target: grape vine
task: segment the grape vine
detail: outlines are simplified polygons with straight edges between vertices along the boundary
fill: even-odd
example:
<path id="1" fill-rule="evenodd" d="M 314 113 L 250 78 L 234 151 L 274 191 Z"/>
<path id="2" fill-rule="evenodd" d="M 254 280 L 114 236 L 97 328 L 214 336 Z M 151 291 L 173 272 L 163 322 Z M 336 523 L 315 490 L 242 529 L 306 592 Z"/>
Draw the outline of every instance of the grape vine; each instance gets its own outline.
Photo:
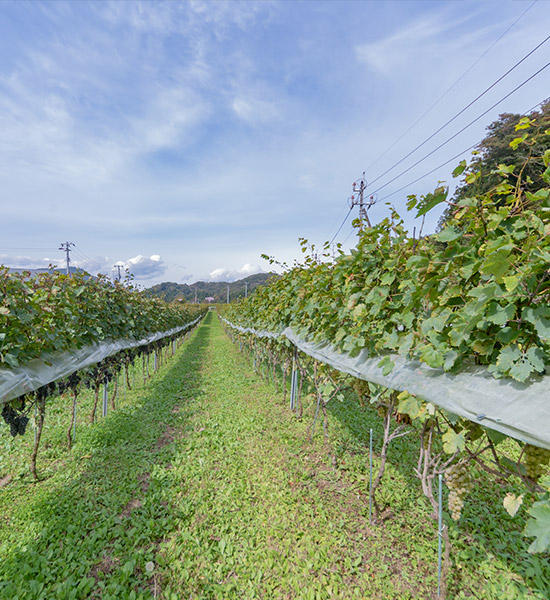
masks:
<path id="1" fill-rule="evenodd" d="M 289 326 L 303 339 L 330 344 L 351 357 L 362 351 L 380 359 L 379 365 L 387 375 L 394 366 L 390 355 L 396 354 L 454 374 L 476 365 L 483 365 L 492 376 L 528 383 L 545 375 L 550 360 L 550 150 L 536 154 L 540 139 L 550 137 L 550 131 L 537 131 L 534 123 L 524 120 L 518 126 L 523 135 L 512 146 L 522 158 L 518 164 L 500 165 L 489 175 L 463 163 L 452 174 L 474 182 L 490 175 L 495 184 L 482 193 L 451 202 L 446 186 L 439 185 L 432 195 L 408 197 L 408 208 L 420 217 L 443 202 L 450 208 L 443 231 L 417 239 L 409 235 L 398 212 L 391 207 L 390 216 L 374 226 L 358 232 L 358 245 L 346 255 L 339 245 L 335 251 L 326 243 L 320 256 L 318 250 L 302 239 L 303 263 L 284 267 L 284 273 L 245 301 L 227 309 L 226 317 L 236 325 L 279 333 Z M 482 469 L 503 479 L 519 478 L 538 502 L 528 509 L 531 518 L 524 534 L 537 537 L 529 551 L 546 551 L 549 544 L 547 511 L 550 506 L 550 478 L 540 476 L 547 473 L 550 451 L 519 442 L 523 456 L 510 458 L 500 451 L 504 436 L 465 419 L 458 418 L 404 391 L 390 402 L 375 400 L 367 383 L 358 380 L 353 383 L 361 402 L 371 404 L 385 421 L 384 453 L 392 437 L 391 418 L 395 423 L 393 430 L 412 423 L 420 438 L 417 475 L 437 517 L 438 507 L 434 492 L 435 477 L 443 474 L 448 490 L 448 506 L 452 520 L 459 521 L 465 500 L 473 485 L 471 469 Z M 265 339 L 234 331 L 235 340 L 255 348 L 268 346 Z M 542 172 L 538 190 L 528 178 L 522 179 L 528 163 Z M 277 344 L 281 352 L 288 352 L 288 340 L 269 340 L 270 348 Z M 445 529 L 445 570 L 450 567 L 449 536 Z"/>

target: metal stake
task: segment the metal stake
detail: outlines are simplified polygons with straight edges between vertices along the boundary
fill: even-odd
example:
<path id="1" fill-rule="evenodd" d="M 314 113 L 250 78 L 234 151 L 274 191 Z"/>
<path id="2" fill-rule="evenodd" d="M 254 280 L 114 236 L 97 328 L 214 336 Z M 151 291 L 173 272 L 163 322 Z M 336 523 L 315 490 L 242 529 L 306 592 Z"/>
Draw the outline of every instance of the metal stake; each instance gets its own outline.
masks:
<path id="1" fill-rule="evenodd" d="M 370 450 L 369 455 L 369 524 L 372 525 L 372 480 L 373 446 L 373 430 L 371 427 L 370 432 L 370 442 L 369 446 Z"/>
<path id="2" fill-rule="evenodd" d="M 103 396 L 103 412 L 102 410 L 103 417 L 107 417 L 108 407 L 108 381 L 106 380 L 104 381 Z"/>
<path id="3" fill-rule="evenodd" d="M 439 480 L 438 508 L 438 586 L 437 593 L 438 599 L 440 596 L 441 579 L 442 563 L 442 534 L 443 530 L 442 517 L 442 474 L 439 474 L 438 478 Z"/>
<path id="4" fill-rule="evenodd" d="M 77 409 L 77 399 L 75 395 L 73 402 L 74 421 L 73 428 L 73 440 L 75 443 L 76 439 L 76 429 Z"/>
<path id="5" fill-rule="evenodd" d="M 296 372 L 295 359 L 293 358 L 291 378 L 291 382 L 290 403 L 290 410 L 293 410 L 295 407 L 295 403 L 296 381 L 296 376 L 295 378 Z"/>

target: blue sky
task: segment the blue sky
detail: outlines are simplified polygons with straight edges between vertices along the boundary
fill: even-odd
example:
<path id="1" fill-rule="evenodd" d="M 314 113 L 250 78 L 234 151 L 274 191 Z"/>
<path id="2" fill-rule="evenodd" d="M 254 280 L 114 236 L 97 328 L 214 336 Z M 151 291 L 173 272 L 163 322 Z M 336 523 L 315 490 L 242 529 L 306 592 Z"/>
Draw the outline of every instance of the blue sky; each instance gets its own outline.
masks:
<path id="1" fill-rule="evenodd" d="M 319 245 L 332 238 L 345 216 L 353 182 L 365 171 L 374 191 L 450 137 L 550 61 L 550 41 L 544 45 L 485 96 L 406 161 L 404 157 L 542 41 L 550 31 L 550 4 L 547 0 L 309 1 L 73 2 L 4 1 L 0 5 L 0 175 L 2 183 L 0 262 L 20 268 L 64 263 L 60 243 L 74 241 L 73 265 L 114 275 L 113 264 L 128 266 L 141 286 L 163 281 L 190 282 L 200 279 L 234 279 L 270 267 L 259 257 L 263 252 L 289 264 L 301 256 L 298 237 Z M 369 211 L 374 222 L 388 215 L 388 200 L 405 216 L 408 227 L 419 226 L 405 210 L 406 196 L 431 192 L 439 180 L 448 180 L 458 159 L 416 183 L 407 184 L 482 139 L 485 127 L 503 112 L 525 112 L 550 94 L 550 67 L 429 158 L 380 191 L 378 204 Z M 514 24 L 510 30 L 400 142 L 384 152 Z M 355 243 L 349 219 L 336 238 L 348 248 Z M 433 231 L 439 215 L 435 213 L 426 222 L 424 232 Z"/>

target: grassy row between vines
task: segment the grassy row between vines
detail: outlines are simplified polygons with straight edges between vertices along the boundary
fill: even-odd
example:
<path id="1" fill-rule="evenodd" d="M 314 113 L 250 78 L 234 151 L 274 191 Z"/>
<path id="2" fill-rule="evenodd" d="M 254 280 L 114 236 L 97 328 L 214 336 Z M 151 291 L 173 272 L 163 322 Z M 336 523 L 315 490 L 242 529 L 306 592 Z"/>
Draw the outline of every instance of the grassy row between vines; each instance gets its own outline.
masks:
<path id="1" fill-rule="evenodd" d="M 0 490 L 0 599 L 55 599 L 245 598 L 345 598 L 406 599 L 434 597 L 437 573 L 437 535 L 412 471 L 414 455 L 408 438 L 395 441 L 381 496 L 387 506 L 380 524 L 368 524 L 368 430 L 375 428 L 375 450 L 380 438 L 380 421 L 372 410 L 360 407 L 352 396 L 330 406 L 328 444 L 319 430 L 310 442 L 305 435 L 314 406 L 308 406 L 303 420 L 298 422 L 271 387 L 263 383 L 225 336 L 212 313 L 170 362 L 159 370 L 150 383 L 128 393 L 117 410 L 91 428 L 79 422 L 76 445 L 68 453 L 64 438 L 69 419 L 70 398 L 55 400 L 57 409 L 49 411 L 42 464 L 43 480 L 34 484 L 25 468 L 32 432 L 16 442 L 9 439 L 5 427 L 0 430 L 0 479 L 11 478 Z M 455 562 L 450 589 L 452 598 L 509 599 L 548 598 L 550 575 L 548 558 L 528 555 L 519 520 L 511 520 L 499 505 L 503 487 L 483 481 L 466 506 L 460 528 L 453 529 Z M 88 413 L 83 398 L 79 416 Z"/>

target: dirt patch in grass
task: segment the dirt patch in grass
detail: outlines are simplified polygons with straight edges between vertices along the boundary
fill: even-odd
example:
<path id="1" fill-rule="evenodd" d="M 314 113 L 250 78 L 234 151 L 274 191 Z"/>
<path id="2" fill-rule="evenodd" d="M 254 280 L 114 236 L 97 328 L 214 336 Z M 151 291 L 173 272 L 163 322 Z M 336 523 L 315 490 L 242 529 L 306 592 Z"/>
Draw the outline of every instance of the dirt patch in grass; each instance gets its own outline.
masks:
<path id="1" fill-rule="evenodd" d="M 0 478 L 0 488 L 7 486 L 12 480 L 14 478 L 10 475 L 3 476 L 5 477 Z"/>
<path id="2" fill-rule="evenodd" d="M 101 579 L 100 572 L 104 575 L 109 575 L 118 565 L 119 560 L 108 555 L 104 555 L 104 556 L 101 562 L 95 565 L 93 565 L 90 571 L 89 576 L 97 580 Z"/>
<path id="3" fill-rule="evenodd" d="M 139 475 L 138 475 L 137 479 L 140 486 L 140 489 L 142 493 L 146 493 L 149 487 L 150 474 L 148 473 L 143 473 Z"/>
<path id="4" fill-rule="evenodd" d="M 161 437 L 157 440 L 156 447 L 157 451 L 161 449 L 172 442 L 176 437 L 177 429 L 168 425 Z"/>
<path id="5" fill-rule="evenodd" d="M 132 511 L 143 506 L 139 499 L 133 499 L 128 502 L 119 516 L 119 518 L 128 518 Z"/>

